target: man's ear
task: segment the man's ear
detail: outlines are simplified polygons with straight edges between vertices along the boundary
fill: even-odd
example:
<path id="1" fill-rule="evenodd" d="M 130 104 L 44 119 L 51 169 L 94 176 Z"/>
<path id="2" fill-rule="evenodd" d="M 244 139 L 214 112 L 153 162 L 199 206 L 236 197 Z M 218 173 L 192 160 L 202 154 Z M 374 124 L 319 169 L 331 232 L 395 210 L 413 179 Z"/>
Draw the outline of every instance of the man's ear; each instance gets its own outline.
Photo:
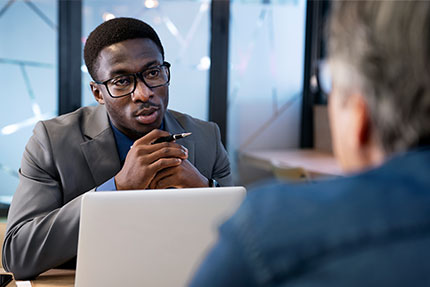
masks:
<path id="1" fill-rule="evenodd" d="M 99 87 L 94 81 L 91 81 L 90 83 L 90 87 L 93 95 L 95 99 L 99 104 L 103 105 L 105 103 L 103 97 L 102 92 Z"/>

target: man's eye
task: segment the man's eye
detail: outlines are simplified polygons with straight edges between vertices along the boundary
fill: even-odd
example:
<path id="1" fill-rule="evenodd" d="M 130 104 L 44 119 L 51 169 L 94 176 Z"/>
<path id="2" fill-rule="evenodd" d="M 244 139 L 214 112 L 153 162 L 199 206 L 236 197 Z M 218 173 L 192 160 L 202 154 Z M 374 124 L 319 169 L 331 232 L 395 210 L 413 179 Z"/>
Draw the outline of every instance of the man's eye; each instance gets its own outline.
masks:
<path id="1" fill-rule="evenodd" d="M 123 78 L 114 79 L 112 82 L 113 85 L 118 86 L 126 86 L 131 84 L 130 78 L 128 77 L 121 77 Z"/>
<path id="2" fill-rule="evenodd" d="M 157 78 L 159 76 L 160 72 L 160 70 L 158 69 L 150 69 L 152 70 L 148 70 L 145 74 L 145 78 Z"/>

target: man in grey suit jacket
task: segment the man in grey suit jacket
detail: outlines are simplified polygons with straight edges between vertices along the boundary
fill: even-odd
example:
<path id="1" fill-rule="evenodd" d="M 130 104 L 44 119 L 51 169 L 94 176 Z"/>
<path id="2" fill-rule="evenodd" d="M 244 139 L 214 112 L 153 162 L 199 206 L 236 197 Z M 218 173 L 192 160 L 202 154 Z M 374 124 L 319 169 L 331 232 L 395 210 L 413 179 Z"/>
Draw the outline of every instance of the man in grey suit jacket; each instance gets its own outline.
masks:
<path id="1" fill-rule="evenodd" d="M 8 218 L 8 225 L 3 248 L 3 265 L 5 269 L 14 273 L 16 279 L 32 278 L 49 269 L 61 266 L 74 267 L 77 249 L 81 196 L 89 191 L 164 188 L 200 187 L 232 184 L 229 163 L 226 152 L 221 143 L 219 130 L 216 124 L 201 121 L 175 111 L 167 110 L 170 75 L 169 64 L 164 61 L 164 51 L 158 36 L 152 28 L 139 20 L 128 18 L 118 18 L 103 23 L 90 34 L 84 49 L 85 62 L 92 77 L 91 89 L 99 105 L 95 107 L 85 107 L 71 113 L 37 124 L 24 152 L 20 170 L 20 182 L 12 202 Z M 153 143 L 159 138 L 170 134 L 192 132 L 192 136 L 173 142 Z"/>

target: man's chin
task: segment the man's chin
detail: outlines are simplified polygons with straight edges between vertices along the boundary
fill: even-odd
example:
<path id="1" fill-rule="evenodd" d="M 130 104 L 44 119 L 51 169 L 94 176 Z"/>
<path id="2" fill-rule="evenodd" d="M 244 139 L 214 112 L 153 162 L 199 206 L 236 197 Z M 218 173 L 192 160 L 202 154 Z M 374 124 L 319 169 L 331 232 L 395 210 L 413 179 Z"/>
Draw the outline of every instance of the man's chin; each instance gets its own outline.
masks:
<path id="1" fill-rule="evenodd" d="M 155 129 L 160 129 L 162 120 L 158 120 L 150 124 L 139 124 L 136 128 L 135 130 L 137 134 L 141 137 L 145 135 Z"/>

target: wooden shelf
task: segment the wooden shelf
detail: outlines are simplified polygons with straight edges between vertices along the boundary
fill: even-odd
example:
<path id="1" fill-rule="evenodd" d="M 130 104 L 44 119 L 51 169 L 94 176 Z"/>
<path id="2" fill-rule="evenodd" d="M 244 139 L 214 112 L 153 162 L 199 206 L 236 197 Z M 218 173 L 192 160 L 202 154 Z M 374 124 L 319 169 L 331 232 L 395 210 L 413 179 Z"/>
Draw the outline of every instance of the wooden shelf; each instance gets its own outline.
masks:
<path id="1" fill-rule="evenodd" d="M 342 176 L 343 173 L 334 156 L 328 153 L 318 151 L 309 149 L 299 149 L 295 150 L 269 150 L 247 151 L 240 153 L 240 158 L 245 162 L 255 167 L 267 170 L 280 169 L 289 169 L 300 168 L 310 173 L 314 174 L 332 176 Z"/>

